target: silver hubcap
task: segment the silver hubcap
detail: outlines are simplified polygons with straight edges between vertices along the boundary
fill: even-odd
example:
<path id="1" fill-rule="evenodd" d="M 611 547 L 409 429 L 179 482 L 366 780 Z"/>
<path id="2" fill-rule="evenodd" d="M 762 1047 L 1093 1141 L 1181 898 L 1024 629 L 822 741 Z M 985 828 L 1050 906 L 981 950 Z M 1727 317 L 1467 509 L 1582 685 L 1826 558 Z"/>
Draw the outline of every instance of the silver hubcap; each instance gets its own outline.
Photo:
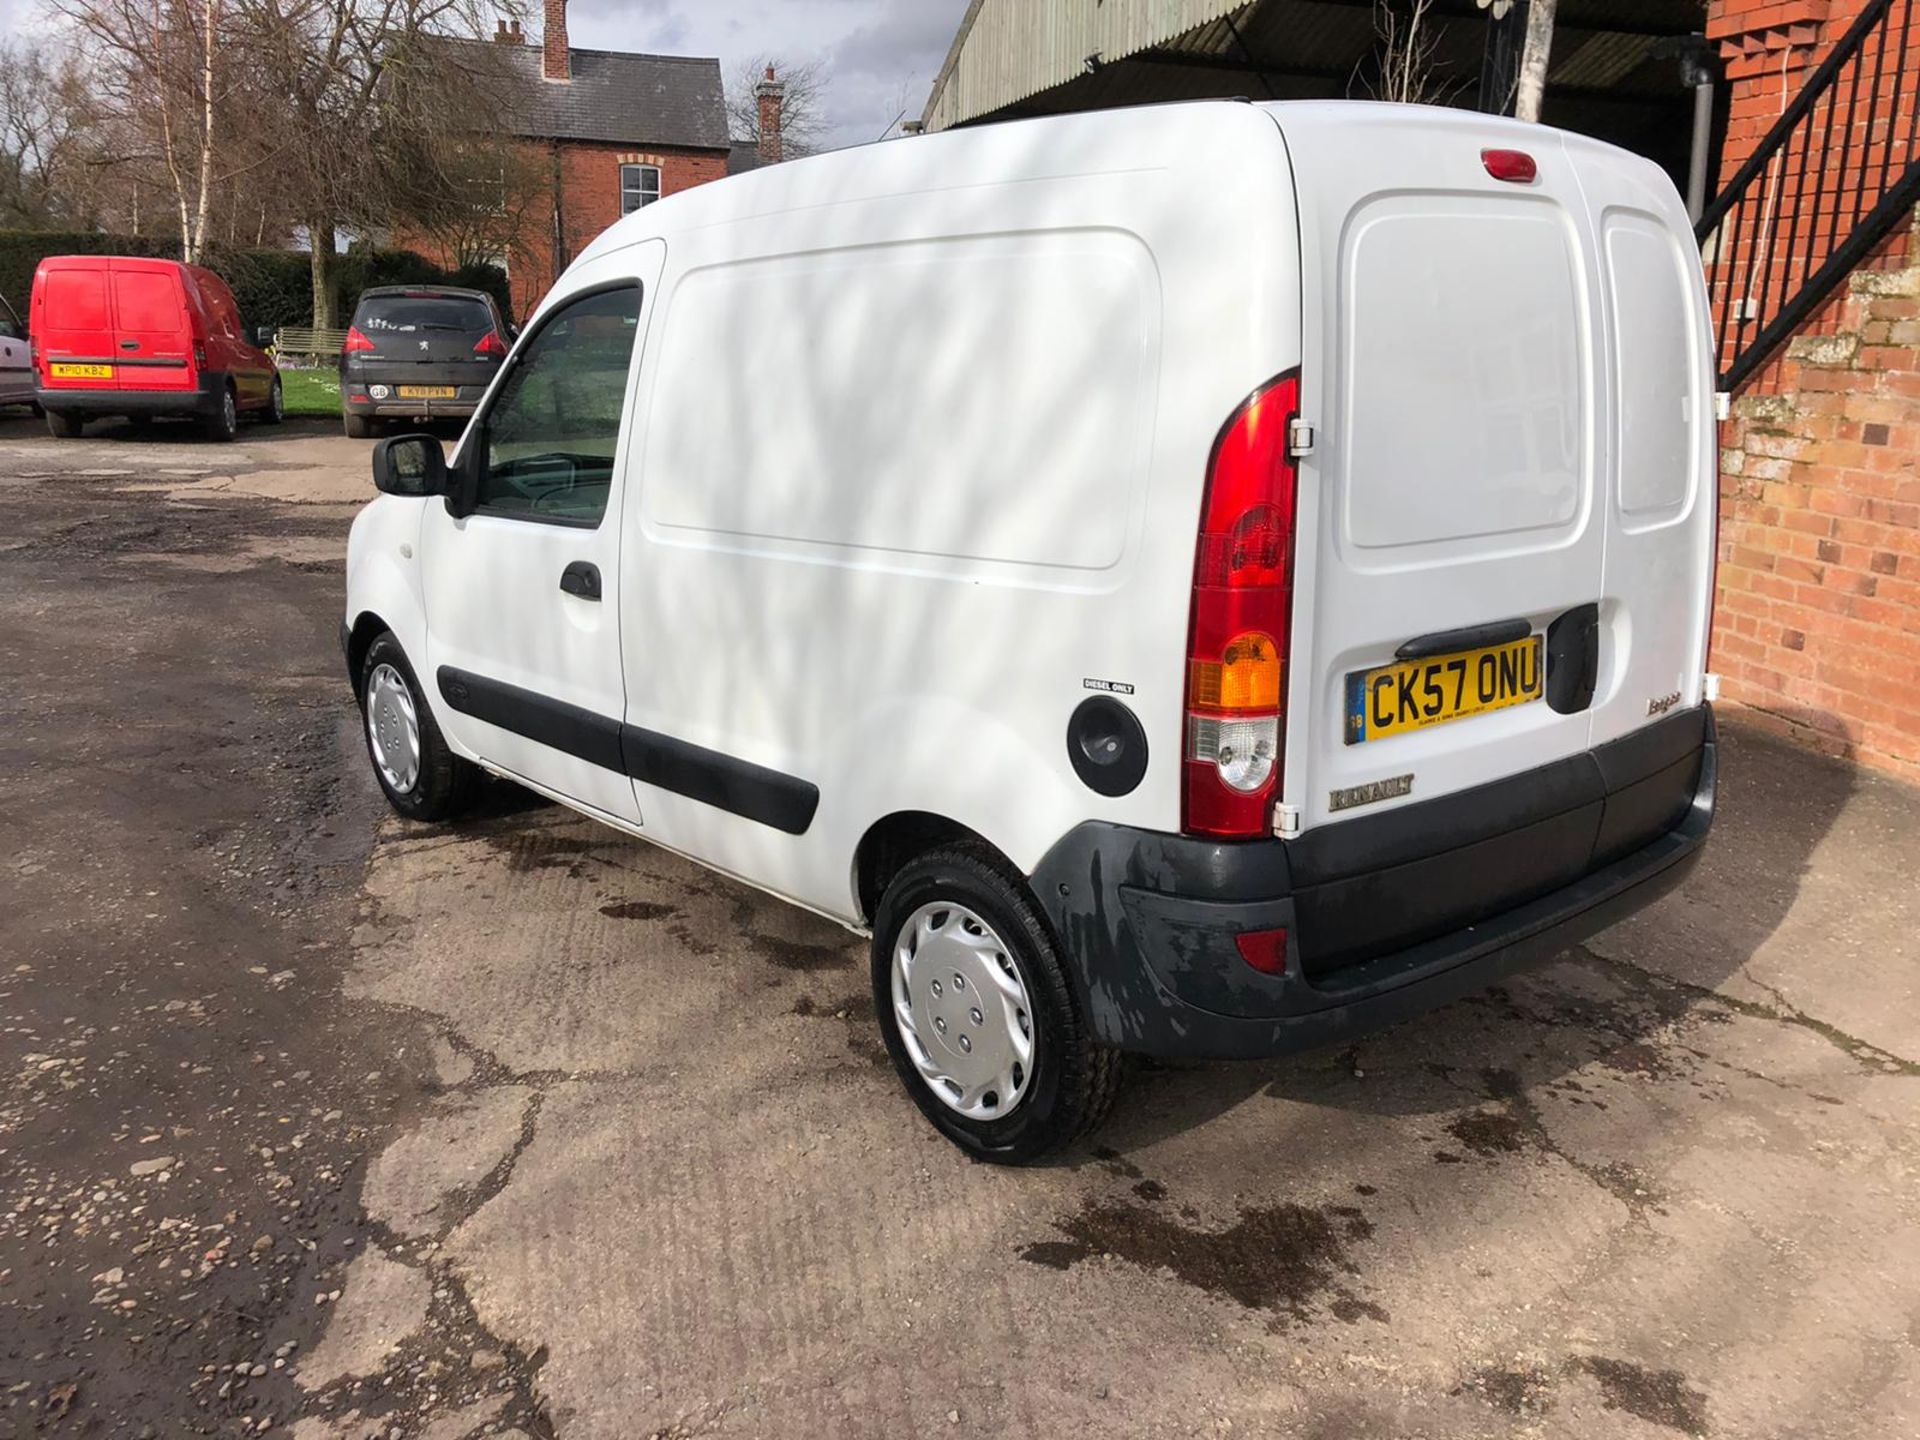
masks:
<path id="1" fill-rule="evenodd" d="M 229 430 L 234 429 L 237 424 L 237 413 L 234 399 L 230 391 L 224 396 L 223 404 L 222 421 L 225 428 Z"/>
<path id="2" fill-rule="evenodd" d="M 412 696 L 403 676 L 390 664 L 382 663 L 375 668 L 367 684 L 366 723 L 375 765 L 391 789 L 400 794 L 410 793 L 418 779 L 420 767 L 420 746 L 418 724 Z"/>
<path id="3" fill-rule="evenodd" d="M 1013 1111 L 1031 1082 L 1035 1055 L 1034 1022 L 1026 988 L 1004 943 L 980 917 L 962 905 L 941 900 L 920 907 L 906 920 L 895 941 L 891 971 L 894 1015 L 908 1055 L 933 1093 L 950 1108 L 971 1119 L 995 1119 Z"/>

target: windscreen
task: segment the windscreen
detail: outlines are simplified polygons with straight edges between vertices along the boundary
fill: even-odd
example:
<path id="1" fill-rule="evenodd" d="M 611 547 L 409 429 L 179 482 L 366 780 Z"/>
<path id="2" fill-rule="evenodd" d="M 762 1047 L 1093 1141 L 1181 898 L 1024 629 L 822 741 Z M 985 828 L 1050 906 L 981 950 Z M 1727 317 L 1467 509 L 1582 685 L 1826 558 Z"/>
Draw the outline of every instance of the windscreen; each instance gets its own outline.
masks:
<path id="1" fill-rule="evenodd" d="M 491 315 L 486 305 L 478 300 L 454 297 L 382 297 L 362 302 L 353 324 L 374 340 L 384 335 L 447 332 L 480 335 L 493 328 Z"/>

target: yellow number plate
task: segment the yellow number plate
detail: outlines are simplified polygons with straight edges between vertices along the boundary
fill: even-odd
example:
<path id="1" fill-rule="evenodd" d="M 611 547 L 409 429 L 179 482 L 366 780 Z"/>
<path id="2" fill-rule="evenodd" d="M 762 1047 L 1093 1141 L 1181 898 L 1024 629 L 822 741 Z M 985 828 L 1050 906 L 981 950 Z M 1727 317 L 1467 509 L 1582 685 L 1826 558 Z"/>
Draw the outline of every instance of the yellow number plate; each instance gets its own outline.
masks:
<path id="1" fill-rule="evenodd" d="M 63 378 L 112 379 L 114 374 L 114 368 L 110 365 L 98 364 L 52 363 L 49 368 L 53 378 Z"/>
<path id="2" fill-rule="evenodd" d="M 1543 639 L 1537 634 L 1521 640 L 1475 650 L 1438 655 L 1348 674 L 1345 743 L 1356 745 L 1540 699 L 1544 693 Z"/>
<path id="3" fill-rule="evenodd" d="M 455 398 L 457 393 L 456 387 L 448 386 L 400 386 L 397 391 L 400 399 L 438 400 Z"/>

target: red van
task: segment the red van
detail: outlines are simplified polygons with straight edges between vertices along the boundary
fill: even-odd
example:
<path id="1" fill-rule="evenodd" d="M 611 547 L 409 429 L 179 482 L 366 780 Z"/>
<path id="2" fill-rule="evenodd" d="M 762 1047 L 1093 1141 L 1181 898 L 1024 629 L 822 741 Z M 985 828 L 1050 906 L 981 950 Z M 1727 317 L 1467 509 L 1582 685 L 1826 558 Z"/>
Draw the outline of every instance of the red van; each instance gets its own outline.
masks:
<path id="1" fill-rule="evenodd" d="M 272 358 L 245 340 L 237 305 L 226 283 L 206 269 L 169 260 L 110 256 L 53 256 L 41 261 L 33 282 L 29 316 L 37 399 L 56 438 L 77 437 L 87 419 L 105 416 L 198 418 L 212 438 L 233 439 L 243 412 L 277 423 L 284 415 L 281 383 Z"/>

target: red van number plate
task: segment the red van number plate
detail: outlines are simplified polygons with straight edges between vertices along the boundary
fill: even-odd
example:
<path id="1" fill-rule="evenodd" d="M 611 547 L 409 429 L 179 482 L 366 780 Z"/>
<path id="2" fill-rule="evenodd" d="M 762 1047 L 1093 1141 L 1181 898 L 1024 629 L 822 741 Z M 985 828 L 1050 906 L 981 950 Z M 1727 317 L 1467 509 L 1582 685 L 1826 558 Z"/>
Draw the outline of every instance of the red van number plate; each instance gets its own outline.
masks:
<path id="1" fill-rule="evenodd" d="M 111 365 L 99 364 L 53 363 L 49 366 L 52 378 L 67 379 L 79 378 L 90 379 L 112 379 L 115 371 Z"/>
<path id="2" fill-rule="evenodd" d="M 1521 640 L 1473 650 L 1422 658 L 1347 675 L 1346 744 L 1355 744 L 1377 740 L 1537 700 L 1544 695 L 1543 637 L 1536 634 Z"/>

